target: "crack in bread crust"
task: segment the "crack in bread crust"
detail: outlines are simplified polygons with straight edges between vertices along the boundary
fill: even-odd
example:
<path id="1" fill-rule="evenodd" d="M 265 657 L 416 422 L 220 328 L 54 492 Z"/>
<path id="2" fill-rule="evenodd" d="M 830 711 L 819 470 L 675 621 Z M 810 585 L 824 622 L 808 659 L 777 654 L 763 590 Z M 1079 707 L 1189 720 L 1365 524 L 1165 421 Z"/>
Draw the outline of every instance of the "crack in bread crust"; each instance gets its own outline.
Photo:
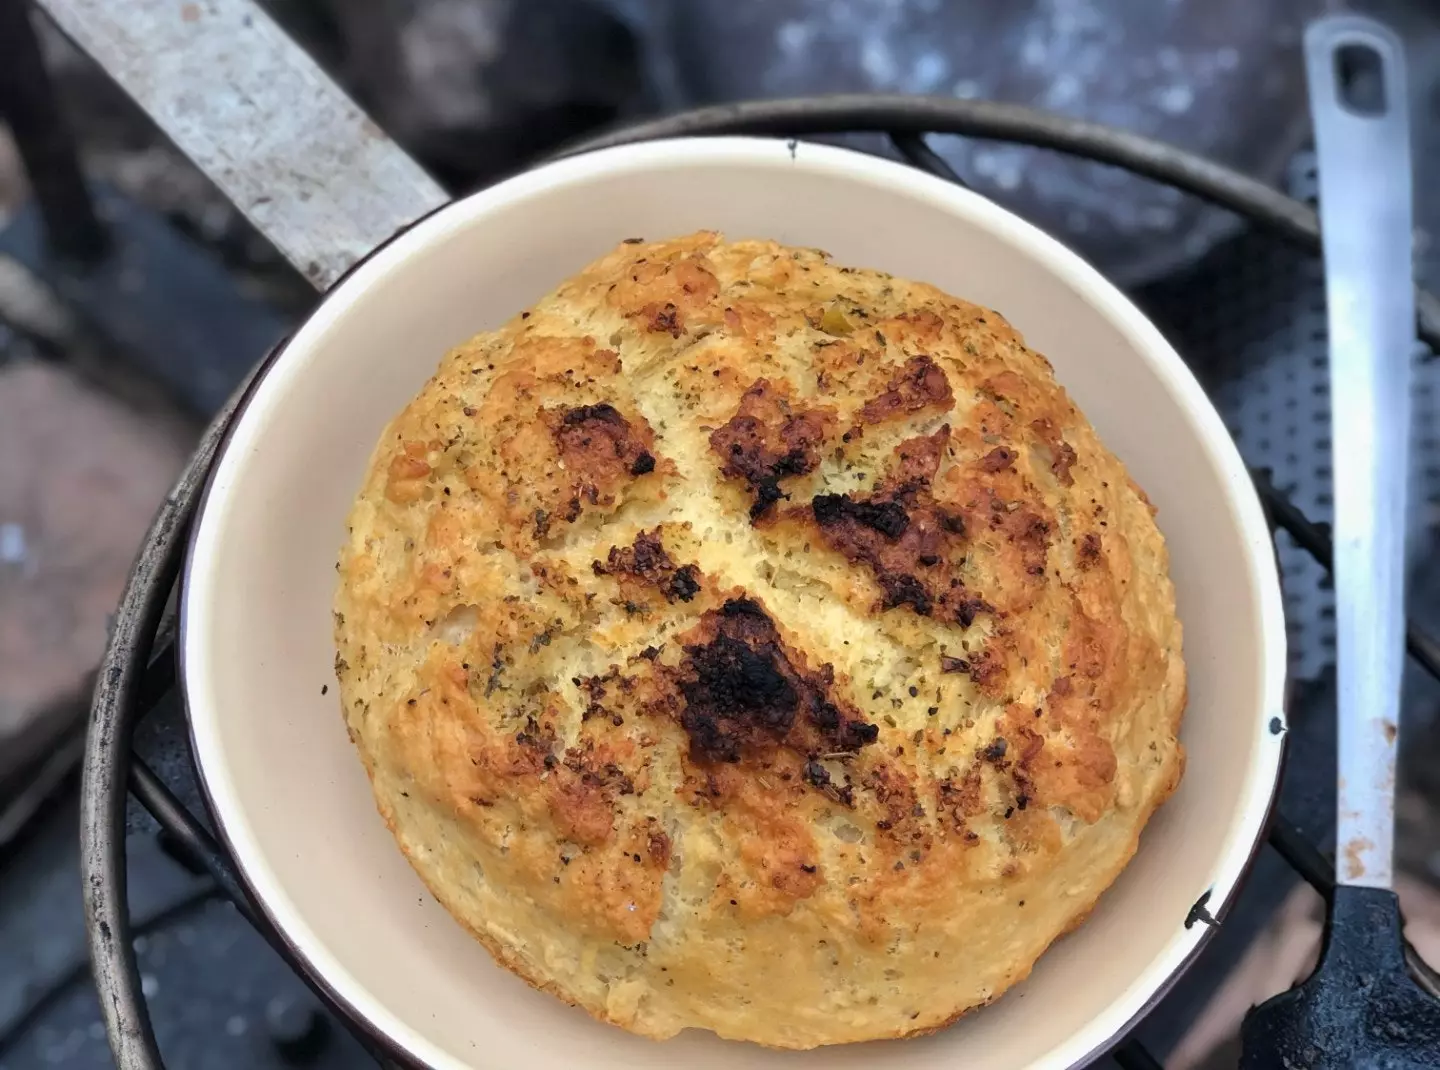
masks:
<path id="1" fill-rule="evenodd" d="M 822 253 L 702 233 L 671 241 L 622 244 L 505 325 L 457 348 L 382 436 L 350 518 L 335 604 L 336 665 L 346 723 L 395 839 L 439 901 L 511 971 L 600 1019 L 655 1038 L 693 1027 L 780 1048 L 797 1048 L 933 1032 L 1023 980 L 1050 942 L 1082 920 L 1132 855 L 1147 819 L 1179 783 L 1185 672 L 1165 549 L 1148 503 L 1031 349 L 998 315 L 921 284 L 831 263 Z"/>

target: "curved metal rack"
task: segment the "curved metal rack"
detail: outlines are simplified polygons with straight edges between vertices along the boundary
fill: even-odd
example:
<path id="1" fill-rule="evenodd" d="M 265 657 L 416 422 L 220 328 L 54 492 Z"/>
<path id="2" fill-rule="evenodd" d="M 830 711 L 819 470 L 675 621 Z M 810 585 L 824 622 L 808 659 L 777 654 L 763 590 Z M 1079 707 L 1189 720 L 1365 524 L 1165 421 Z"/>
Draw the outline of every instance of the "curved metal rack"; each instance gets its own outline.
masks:
<path id="1" fill-rule="evenodd" d="M 189 810 L 131 748 L 136 726 L 175 684 L 175 637 L 166 609 L 179 576 L 184 547 L 210 468 L 248 381 L 212 423 L 153 523 L 128 582 L 98 677 L 88 728 L 82 788 L 82 859 L 84 905 L 94 973 L 111 1048 L 120 1070 L 163 1070 L 133 950 L 133 925 L 126 894 L 125 815 L 128 791 L 150 812 L 188 862 L 207 875 L 383 1067 L 412 1065 L 354 1021 L 307 976 L 249 900 L 232 861 L 206 828 L 206 820 Z M 1229 169 L 1169 145 L 1112 128 L 1005 103 L 894 96 L 839 95 L 716 106 L 647 122 L 576 144 L 566 154 L 659 137 L 753 134 L 794 138 L 852 133 L 885 134 L 903 159 L 948 181 L 962 180 L 925 141 L 928 134 L 955 134 L 1040 147 L 1131 170 L 1219 205 L 1312 252 L 1320 250 L 1319 226 L 1315 212 L 1305 204 Z M 1274 531 L 1283 531 L 1328 570 L 1331 544 L 1326 525 L 1311 522 L 1271 481 L 1266 471 L 1255 471 L 1255 482 Z M 1334 886 L 1334 862 L 1278 812 L 1268 833 L 1268 843 L 1316 890 L 1327 897 Z M 1440 681 L 1440 640 L 1411 623 L 1406 637 L 1409 654 L 1427 672 Z M 1424 291 L 1417 293 L 1417 336 L 1433 349 L 1440 349 L 1440 301 Z M 1125 1039 L 1110 1053 L 1125 1070 L 1145 1070 L 1162 1065 L 1135 1040 Z M 1407 944 L 1407 960 L 1421 985 L 1440 997 L 1440 981 Z M 1205 910 L 1202 899 L 1186 924 L 1221 924 Z"/>

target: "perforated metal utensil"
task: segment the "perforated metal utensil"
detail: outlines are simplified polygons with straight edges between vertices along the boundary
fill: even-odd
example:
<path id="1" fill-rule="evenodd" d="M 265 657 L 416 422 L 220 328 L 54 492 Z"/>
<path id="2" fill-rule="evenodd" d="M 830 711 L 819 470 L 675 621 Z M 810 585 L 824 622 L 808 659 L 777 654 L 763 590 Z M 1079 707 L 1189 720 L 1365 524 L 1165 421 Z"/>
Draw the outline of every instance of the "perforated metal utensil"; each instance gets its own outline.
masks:
<path id="1" fill-rule="evenodd" d="M 1248 1070 L 1435 1067 L 1440 1064 L 1440 1004 L 1414 983 L 1404 961 L 1399 903 L 1392 889 L 1395 776 L 1405 621 L 1403 608 L 1411 362 L 1415 344 L 1411 255 L 1412 189 L 1406 80 L 1402 43 L 1390 31 L 1368 19 L 1340 15 L 1315 22 L 1306 33 L 1305 51 L 1317 153 L 1329 331 L 1334 489 L 1334 566 L 1338 671 L 1337 873 L 1322 956 L 1316 971 L 1300 986 L 1253 1009 L 1244 1021 L 1242 1066 Z"/>

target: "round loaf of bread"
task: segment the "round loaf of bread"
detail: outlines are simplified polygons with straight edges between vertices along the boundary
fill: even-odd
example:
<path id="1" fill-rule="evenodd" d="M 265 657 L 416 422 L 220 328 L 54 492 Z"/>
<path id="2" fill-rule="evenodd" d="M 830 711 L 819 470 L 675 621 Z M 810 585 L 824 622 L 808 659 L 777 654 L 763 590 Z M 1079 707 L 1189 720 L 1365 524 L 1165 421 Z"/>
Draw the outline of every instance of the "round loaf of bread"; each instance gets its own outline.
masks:
<path id="1" fill-rule="evenodd" d="M 821 252 L 703 233 L 659 243 L 627 241 L 502 327 L 458 347 L 384 434 L 350 518 L 334 609 L 343 710 L 385 821 L 432 894 L 509 970 L 598 1018 L 655 1039 L 692 1027 L 769 1046 L 803 1048 L 934 1031 L 1021 981 L 1049 944 L 1082 920 L 1134 853 L 1143 825 L 1181 778 L 1185 673 L 1165 546 L 1147 501 L 1054 379 L 1051 368 L 996 312 L 876 271 L 836 266 Z"/>

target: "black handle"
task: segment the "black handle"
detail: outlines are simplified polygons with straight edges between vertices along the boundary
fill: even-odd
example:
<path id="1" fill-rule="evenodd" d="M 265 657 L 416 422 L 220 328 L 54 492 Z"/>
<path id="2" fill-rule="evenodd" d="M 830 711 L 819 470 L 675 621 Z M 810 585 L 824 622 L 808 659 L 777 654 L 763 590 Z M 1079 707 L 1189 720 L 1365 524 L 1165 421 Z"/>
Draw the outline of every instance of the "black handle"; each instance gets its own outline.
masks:
<path id="1" fill-rule="evenodd" d="M 1332 899 L 1326 943 L 1317 970 L 1302 985 L 1252 1009 L 1242 1025 L 1242 1070 L 1432 1070 L 1440 1066 L 1440 1004 L 1417 986 L 1409 976 L 1404 959 L 1398 898 L 1387 889 L 1339 886 Z"/>

